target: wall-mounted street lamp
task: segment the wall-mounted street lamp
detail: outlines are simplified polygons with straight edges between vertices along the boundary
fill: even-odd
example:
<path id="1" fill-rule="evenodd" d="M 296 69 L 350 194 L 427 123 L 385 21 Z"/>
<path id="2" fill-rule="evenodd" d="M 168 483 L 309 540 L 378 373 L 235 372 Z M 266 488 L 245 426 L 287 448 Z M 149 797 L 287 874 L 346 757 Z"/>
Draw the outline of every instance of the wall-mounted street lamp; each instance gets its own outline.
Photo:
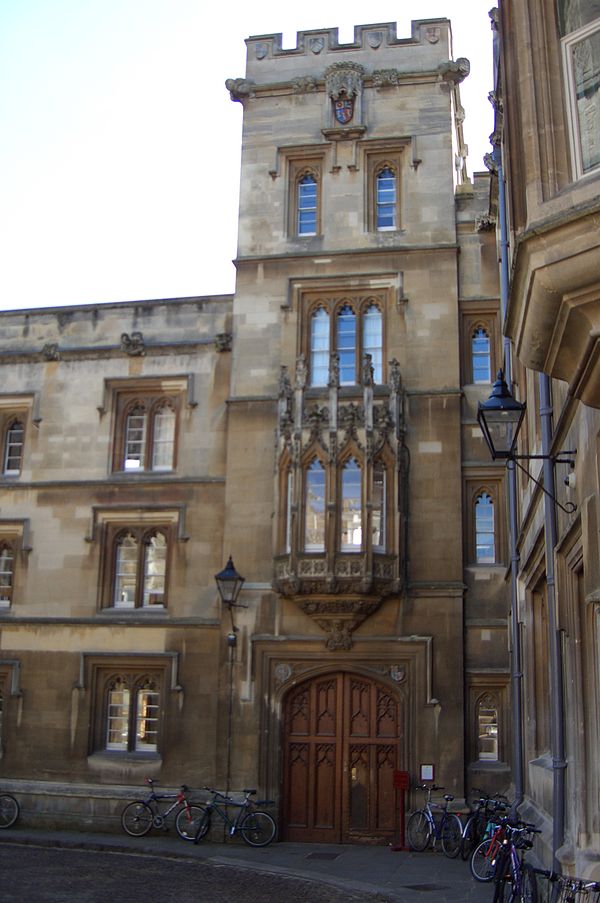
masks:
<path id="1" fill-rule="evenodd" d="M 245 579 L 236 570 L 231 556 L 229 556 L 228 562 L 222 571 L 215 575 L 215 580 L 222 605 L 228 607 L 231 620 L 231 631 L 226 638 L 229 649 L 229 690 L 227 736 L 226 785 L 226 796 L 229 796 L 231 775 L 232 729 L 233 691 L 234 682 L 233 675 L 235 652 L 234 652 L 237 642 L 237 627 L 235 626 L 233 608 L 248 608 L 243 604 L 237 601 Z"/>
<path id="2" fill-rule="evenodd" d="M 575 451 L 563 451 L 555 455 L 516 455 L 515 449 L 519 431 L 525 415 L 526 405 L 514 399 L 505 381 L 503 371 L 499 370 L 489 399 L 485 402 L 479 402 L 477 419 L 489 450 L 493 459 L 512 461 L 532 479 L 534 483 L 564 511 L 570 514 L 576 510 L 576 505 L 570 501 L 563 506 L 526 468 L 519 464 L 519 460 L 551 460 L 553 464 L 564 463 L 573 468 Z"/>
<path id="3" fill-rule="evenodd" d="M 241 590 L 245 580 L 236 570 L 230 555 L 224 570 L 215 575 L 215 580 L 222 604 L 228 607 L 231 619 L 232 632 L 228 638 L 228 645 L 235 646 L 237 629 L 234 622 L 233 609 L 237 607 L 240 608 L 246 608 L 247 606 L 237 602 Z"/>

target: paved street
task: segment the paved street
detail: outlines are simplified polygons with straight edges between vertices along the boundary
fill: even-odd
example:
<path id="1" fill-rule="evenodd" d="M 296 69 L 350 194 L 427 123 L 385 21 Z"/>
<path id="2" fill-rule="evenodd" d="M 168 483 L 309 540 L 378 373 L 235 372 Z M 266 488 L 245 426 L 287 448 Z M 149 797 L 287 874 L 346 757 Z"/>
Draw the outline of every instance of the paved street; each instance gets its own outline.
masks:
<path id="1" fill-rule="evenodd" d="M 364 900 L 365 896 L 292 877 L 271 875 L 198 861 L 182 860 L 140 854 L 39 848 L 15 845 L 0 847 L 1 900 L 5 903 L 124 903 L 145 903 L 162 900 L 184 903 L 224 903 L 240 898 L 246 903 L 264 903 L 268 901 L 284 901 L 288 903 L 340 903 Z M 384 899 L 376 895 L 370 898 L 375 903 Z"/>
<path id="2" fill-rule="evenodd" d="M 240 842 L 189 844 L 168 833 L 153 832 L 144 838 L 132 838 L 125 835 L 33 830 L 18 826 L 0 834 L 0 900 L 4 903 L 136 903 L 165 900 L 180 903 L 227 903 L 243 898 L 245 903 L 436 903 L 491 903 L 493 888 L 473 881 L 466 862 L 447 859 L 439 853 L 392 852 L 388 847 L 277 843 L 255 850 Z"/>

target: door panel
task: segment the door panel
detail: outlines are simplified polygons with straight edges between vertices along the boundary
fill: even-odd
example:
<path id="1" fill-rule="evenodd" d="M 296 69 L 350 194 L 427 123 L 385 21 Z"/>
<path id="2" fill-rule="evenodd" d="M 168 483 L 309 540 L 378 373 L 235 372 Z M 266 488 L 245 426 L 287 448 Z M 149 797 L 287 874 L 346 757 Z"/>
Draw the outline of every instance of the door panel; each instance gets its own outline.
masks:
<path id="1" fill-rule="evenodd" d="M 381 842 L 394 839 L 397 828 L 397 799 L 393 784 L 393 772 L 400 767 L 400 703 L 388 689 L 374 681 L 357 675 L 340 673 L 312 679 L 291 690 L 284 702 L 283 735 L 283 833 L 286 840 L 313 842 Z"/>

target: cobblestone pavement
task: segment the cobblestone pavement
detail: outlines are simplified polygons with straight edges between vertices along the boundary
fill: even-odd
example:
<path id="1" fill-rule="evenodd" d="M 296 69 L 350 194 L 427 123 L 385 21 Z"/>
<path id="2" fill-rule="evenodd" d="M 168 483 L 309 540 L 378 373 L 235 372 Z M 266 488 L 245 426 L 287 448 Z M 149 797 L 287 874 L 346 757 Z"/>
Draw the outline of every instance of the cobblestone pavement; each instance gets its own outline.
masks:
<path id="1" fill-rule="evenodd" d="M 204 861 L 182 860 L 144 854 L 55 849 L 16 845 L 0 847 L 1 900 L 5 903 L 91 903 L 145 903 L 163 900 L 181 903 L 226 903 L 238 899 L 248 903 L 264 903 L 268 901 L 284 901 L 288 903 L 346 903 L 364 900 L 364 895 L 289 876 L 270 875 L 229 866 L 210 864 Z M 375 903 L 383 903 L 383 897 L 376 895 L 368 898 Z"/>
<path id="2" fill-rule="evenodd" d="M 39 831 L 17 827 L 0 833 L 0 900 L 4 903 L 139 903 L 166 901 L 180 903 L 224 903 L 241 899 L 246 903 L 438 903 L 491 903 L 494 888 L 473 881 L 466 862 L 448 859 L 438 853 L 393 852 L 387 847 L 276 843 L 264 848 L 251 848 L 240 842 L 190 844 L 168 834 L 154 832 L 140 839 L 117 834 Z"/>

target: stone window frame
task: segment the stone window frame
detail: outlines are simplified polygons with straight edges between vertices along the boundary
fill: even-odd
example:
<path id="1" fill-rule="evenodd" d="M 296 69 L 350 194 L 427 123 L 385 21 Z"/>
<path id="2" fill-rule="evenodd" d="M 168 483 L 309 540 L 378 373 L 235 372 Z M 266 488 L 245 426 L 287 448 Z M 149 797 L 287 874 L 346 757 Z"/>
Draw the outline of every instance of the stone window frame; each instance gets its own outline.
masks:
<path id="1" fill-rule="evenodd" d="M 0 520 L 0 551 L 6 546 L 12 551 L 12 581 L 10 589 L 10 599 L 6 601 L 0 601 L 0 613 L 10 610 L 23 595 L 24 569 L 20 566 L 26 560 L 27 554 L 32 550 L 29 544 L 30 536 L 30 527 L 28 519 Z"/>
<path id="2" fill-rule="evenodd" d="M 307 303 L 301 319 L 300 340 L 301 346 L 300 351 L 304 356 L 308 366 L 308 388 L 313 389 L 326 388 L 326 383 L 313 384 L 311 376 L 312 346 L 312 317 L 320 310 L 324 310 L 329 318 L 329 360 L 332 353 L 337 350 L 337 340 L 336 317 L 339 311 L 348 305 L 353 311 L 356 318 L 355 343 L 355 381 L 341 384 L 358 387 L 361 383 L 362 363 L 364 344 L 364 316 L 373 305 L 378 308 L 381 314 L 381 380 L 376 380 L 376 384 L 386 384 L 386 354 L 387 340 L 386 305 L 381 293 L 358 290 L 341 291 L 337 292 L 317 292 Z"/>
<path id="3" fill-rule="evenodd" d="M 90 726 L 89 749 L 90 755 L 101 754 L 123 759 L 160 759 L 165 733 L 165 723 L 169 700 L 169 689 L 181 690 L 179 686 L 173 686 L 173 663 L 171 654 L 106 654 L 85 654 L 82 666 L 86 672 L 86 682 L 90 689 Z M 154 680 L 159 688 L 159 704 L 160 710 L 158 720 L 156 749 L 135 749 L 135 738 L 131 730 L 131 725 L 135 725 L 135 705 L 130 709 L 130 719 L 126 749 L 107 749 L 108 706 L 108 694 L 110 683 L 118 677 L 126 677 L 132 688 L 137 688 L 148 679 Z"/>
<path id="4" fill-rule="evenodd" d="M 167 477 L 177 471 L 180 448 L 180 435 L 184 408 L 193 409 L 198 406 L 194 375 L 188 374 L 174 375 L 106 378 L 103 383 L 101 399 L 97 409 L 101 418 L 109 412 L 111 417 L 110 432 L 111 442 L 109 447 L 108 462 L 109 473 L 114 476 L 120 475 L 128 479 L 154 479 L 158 476 Z M 160 468 L 126 469 L 120 465 L 124 462 L 125 420 L 126 412 L 137 400 L 144 402 L 154 412 L 164 403 L 170 401 L 175 407 L 176 417 L 172 468 L 168 470 Z"/>
<path id="5" fill-rule="evenodd" d="M 9 481 L 18 479 L 22 475 L 24 464 L 29 427 L 30 421 L 37 425 L 42 420 L 36 413 L 39 403 L 39 399 L 36 393 L 18 395 L 0 395 L 0 478 Z M 6 466 L 8 449 L 7 444 L 9 431 L 16 422 L 20 422 L 23 428 L 22 445 L 19 466 L 18 470 L 7 471 Z"/>
<path id="6" fill-rule="evenodd" d="M 173 473 L 177 466 L 178 444 L 181 404 L 181 394 L 154 391 L 150 388 L 140 389 L 133 388 L 129 390 L 123 389 L 117 392 L 115 400 L 116 408 L 112 465 L 112 472 L 131 474 L 143 473 L 164 474 Z M 156 447 L 156 438 L 155 429 L 158 415 L 166 408 L 171 409 L 175 415 L 175 423 L 173 433 L 173 444 L 171 466 L 167 467 L 153 464 Z M 139 468 L 127 468 L 126 463 L 127 440 L 129 419 L 137 409 L 141 409 L 145 420 L 144 449 L 144 466 Z"/>
<path id="7" fill-rule="evenodd" d="M 15 659 L 0 659 L 0 761 L 4 756 L 6 750 L 8 735 L 7 723 L 12 723 L 14 716 L 14 710 L 12 706 L 12 701 L 17 700 L 17 719 L 19 715 L 20 705 L 22 701 L 22 692 L 20 684 L 20 661 Z"/>
<path id="8" fill-rule="evenodd" d="M 301 527 L 298 545 L 301 553 L 313 556 L 326 554 L 328 547 L 328 519 L 329 499 L 331 488 L 329 469 L 326 456 L 321 448 L 317 446 L 312 446 L 307 449 L 303 457 L 301 469 L 302 478 L 300 487 L 301 497 L 300 509 L 301 515 Z M 324 475 L 324 491 L 325 495 L 323 521 L 323 546 L 312 545 L 307 544 L 307 507 L 306 496 L 308 483 L 307 478 L 308 471 L 315 460 L 321 465 Z"/>
<path id="9" fill-rule="evenodd" d="M 107 535 L 105 541 L 105 549 L 110 559 L 104 577 L 111 582 L 105 586 L 104 598 L 106 607 L 121 611 L 134 609 L 151 610 L 162 610 L 167 607 L 170 557 L 172 545 L 172 527 L 168 525 L 111 524 L 107 526 Z M 134 604 L 121 605 L 116 598 L 117 572 L 120 548 L 124 537 L 130 535 L 136 540 L 136 564 Z M 146 568 L 147 558 L 147 550 L 151 541 L 157 534 L 164 537 L 166 546 L 165 571 L 163 585 L 162 602 L 144 603 L 148 588 Z"/>
<path id="10" fill-rule="evenodd" d="M 315 149 L 311 148 L 302 153 L 298 151 L 293 155 L 287 157 L 288 184 L 287 193 L 287 234 L 289 238 L 300 240 L 309 240 L 322 235 L 323 210 L 323 180 L 325 151 L 315 155 Z M 299 204 L 300 184 L 305 176 L 311 176 L 316 181 L 316 232 L 301 233 L 299 227 L 299 216 L 300 208 Z"/>
<path id="11" fill-rule="evenodd" d="M 598 527 L 597 496 L 591 495 L 582 503 L 581 512 L 556 547 L 556 567 L 558 620 L 557 627 L 561 632 L 564 672 L 572 687 L 572 699 L 571 724 L 583 727 L 567 730 L 566 743 L 568 756 L 577 771 L 568 775 L 567 792 L 581 797 L 580 821 L 566 825 L 571 832 L 585 830 L 594 832 L 597 821 L 597 809 L 593 802 L 600 789 L 600 769 L 591 763 L 590 750 L 595 750 L 600 739 L 600 728 L 596 720 L 586 717 L 587 713 L 598 710 L 600 699 L 600 596 L 598 580 L 600 570 L 597 545 Z"/>
<path id="12" fill-rule="evenodd" d="M 404 184 L 405 178 L 404 152 L 411 143 L 411 139 L 385 140 L 368 141 L 361 143 L 364 157 L 363 164 L 365 175 L 365 228 L 367 232 L 377 234 L 396 233 L 404 231 L 404 198 L 406 193 Z M 379 229 L 377 223 L 377 175 L 385 168 L 389 168 L 396 176 L 396 197 L 395 226 L 391 229 Z"/>
<path id="13" fill-rule="evenodd" d="M 394 457 L 388 445 L 381 447 L 370 463 L 358 445 L 351 441 L 344 446 L 334 462 L 330 461 L 318 443 L 311 444 L 305 451 L 299 466 L 295 467 L 288 449 L 284 449 L 279 461 L 278 473 L 279 511 L 276 544 L 280 554 L 295 554 L 316 556 L 332 553 L 331 541 L 336 554 L 348 555 L 364 553 L 371 543 L 373 552 L 377 555 L 389 554 L 396 541 L 394 523 Z M 344 465 L 352 458 L 356 460 L 361 472 L 361 506 L 362 540 L 361 546 L 354 549 L 342 547 L 341 538 L 341 506 L 333 501 L 330 494 L 335 491 L 337 499 L 341 499 L 341 484 Z M 305 540 L 306 534 L 306 474 L 309 467 L 316 458 L 323 468 L 325 479 L 324 546 L 318 549 L 307 548 Z M 380 464 L 385 475 L 386 490 L 383 502 L 383 519 L 384 541 L 382 545 L 373 546 L 367 531 L 373 531 L 372 520 L 372 492 L 375 464 Z M 286 542 L 289 534 L 289 548 Z"/>
<path id="14" fill-rule="evenodd" d="M 581 129 L 581 119 L 578 108 L 577 89 L 573 59 L 576 47 L 586 40 L 600 35 L 600 17 L 577 29 L 562 36 L 560 40 L 565 88 L 565 103 L 566 107 L 572 166 L 572 173 L 575 180 L 596 176 L 600 171 L 600 155 L 597 163 L 593 164 L 589 169 L 584 169 Z M 597 63 L 596 78 L 600 80 L 600 63 Z"/>
<path id="15" fill-rule="evenodd" d="M 461 317 L 461 336 L 462 340 L 461 359 L 463 384 L 468 385 L 484 386 L 489 384 L 474 381 L 472 346 L 472 339 L 476 330 L 481 329 L 486 331 L 490 340 L 490 384 L 493 383 L 501 362 L 500 337 L 500 332 L 498 316 L 498 302 L 491 304 L 479 304 L 475 306 L 470 304 L 467 310 L 463 309 Z"/>
<path id="16" fill-rule="evenodd" d="M 477 477 L 472 475 L 466 479 L 465 491 L 466 529 L 465 546 L 468 566 L 480 568 L 502 566 L 506 560 L 506 518 L 503 488 L 503 477 L 486 468 L 486 472 Z M 476 549 L 476 502 L 483 492 L 491 497 L 494 510 L 494 524 L 495 558 L 494 562 L 482 562 L 477 560 Z"/>
<path id="17" fill-rule="evenodd" d="M 510 738 L 509 696 L 510 684 L 509 675 L 503 676 L 496 673 L 481 673 L 469 675 L 467 689 L 468 711 L 468 755 L 470 765 L 492 769 L 497 768 L 505 768 L 509 760 Z M 481 704 L 489 699 L 493 701 L 497 710 L 498 726 L 497 743 L 497 759 L 480 758 L 480 734 L 479 711 Z"/>
<path id="18" fill-rule="evenodd" d="M 131 506 L 115 508 L 93 507 L 89 533 L 85 538 L 87 542 L 93 543 L 99 541 L 100 548 L 99 557 L 100 558 L 97 607 L 99 611 L 118 613 L 125 616 L 151 612 L 166 612 L 169 607 L 169 590 L 172 569 L 171 564 L 176 542 L 187 542 L 189 538 L 185 531 L 185 508 L 160 506 L 153 507 Z M 149 537 L 153 532 L 158 531 L 165 535 L 167 544 L 164 589 L 164 596 L 162 604 L 143 606 L 143 589 L 138 579 L 136 594 L 136 604 L 132 607 L 114 606 L 114 590 L 116 575 L 116 545 L 119 538 L 125 531 L 130 531 L 142 540 Z M 143 542 L 139 543 L 138 576 L 143 565 Z"/>

